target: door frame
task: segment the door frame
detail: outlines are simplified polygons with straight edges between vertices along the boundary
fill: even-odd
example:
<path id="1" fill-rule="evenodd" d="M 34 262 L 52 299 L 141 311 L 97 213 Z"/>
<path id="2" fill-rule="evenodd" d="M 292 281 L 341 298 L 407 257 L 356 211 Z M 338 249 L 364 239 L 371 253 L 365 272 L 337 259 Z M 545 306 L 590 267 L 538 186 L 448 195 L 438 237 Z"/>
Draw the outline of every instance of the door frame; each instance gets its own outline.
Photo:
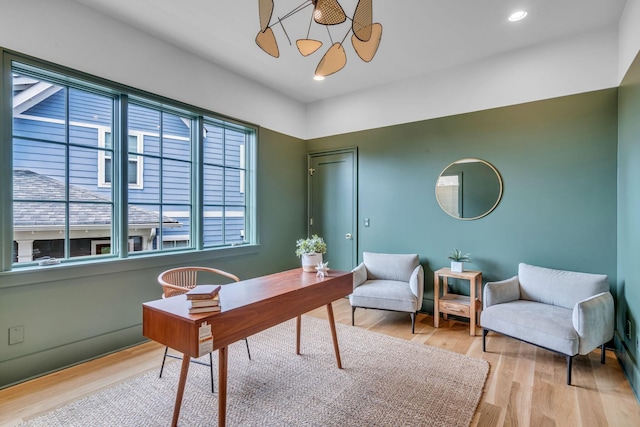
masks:
<path id="1" fill-rule="evenodd" d="M 354 242 L 352 250 L 352 255 L 355 262 L 354 268 L 358 263 L 359 233 L 358 226 L 359 222 L 358 217 L 359 207 L 358 202 L 359 198 L 358 171 L 359 160 L 358 153 L 358 146 L 338 149 L 315 151 L 307 153 L 307 233 L 308 237 L 311 231 L 312 195 L 312 181 L 310 171 L 312 167 L 312 162 L 314 158 L 329 155 L 351 153 L 353 156 L 353 168 L 352 175 L 353 189 L 352 200 L 353 204 L 352 217 L 352 226 L 353 234 L 352 238 Z"/>

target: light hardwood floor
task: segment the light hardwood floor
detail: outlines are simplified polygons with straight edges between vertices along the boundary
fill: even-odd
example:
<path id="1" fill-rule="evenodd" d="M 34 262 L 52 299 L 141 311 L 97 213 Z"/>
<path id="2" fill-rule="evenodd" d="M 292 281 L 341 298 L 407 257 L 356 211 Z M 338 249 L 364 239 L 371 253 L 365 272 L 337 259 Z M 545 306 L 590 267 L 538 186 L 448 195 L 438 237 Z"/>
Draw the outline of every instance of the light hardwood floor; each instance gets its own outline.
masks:
<path id="1" fill-rule="evenodd" d="M 419 314 L 416 323 L 416 334 L 412 335 L 410 320 L 408 314 L 371 310 L 357 309 L 356 314 L 356 327 L 362 328 L 487 360 L 490 364 L 490 372 L 472 426 L 640 426 L 640 406 L 612 351 L 607 351 L 606 365 L 600 365 L 599 351 L 575 358 L 573 370 L 573 386 L 565 385 L 566 363 L 564 357 L 493 333 L 488 336 L 487 353 L 482 353 L 482 336 L 470 337 L 468 323 L 442 320 L 438 329 L 433 328 L 433 316 Z M 150 342 L 39 378 L 0 391 L 0 426 L 12 426 L 104 388 L 159 367 L 164 347 L 156 343 Z M 334 314 L 337 322 L 351 325 L 351 309 L 347 299 L 334 302 Z M 327 312 L 322 308 L 309 313 L 316 317 L 324 318 Z"/>

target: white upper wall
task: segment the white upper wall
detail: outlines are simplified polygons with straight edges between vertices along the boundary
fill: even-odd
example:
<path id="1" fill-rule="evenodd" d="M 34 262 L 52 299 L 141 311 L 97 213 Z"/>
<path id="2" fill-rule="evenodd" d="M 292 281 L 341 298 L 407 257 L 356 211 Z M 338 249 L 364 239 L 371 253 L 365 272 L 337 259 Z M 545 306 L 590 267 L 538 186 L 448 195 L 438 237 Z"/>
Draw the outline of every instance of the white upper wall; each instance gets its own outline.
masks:
<path id="1" fill-rule="evenodd" d="M 616 29 L 607 29 L 556 42 L 497 56 L 388 85 L 309 104 L 307 108 L 307 139 L 428 119 L 551 98 L 617 86 L 618 82 L 617 65 L 617 52 L 618 34 Z"/>
<path id="2" fill-rule="evenodd" d="M 301 137 L 306 134 L 304 104 L 213 64 L 201 58 L 79 4 L 65 0 L 0 0 L 0 46 L 42 59 L 196 106 L 227 116 L 270 128 L 289 135 Z"/>
<path id="3" fill-rule="evenodd" d="M 223 114 L 299 138 L 308 139 L 452 115 L 613 87 L 618 85 L 640 48 L 640 16 L 640 0 L 628 0 L 618 29 L 604 29 L 579 36 L 494 57 L 383 86 L 305 105 L 127 25 L 70 0 L 0 0 L 0 46 Z"/>
<path id="4" fill-rule="evenodd" d="M 619 23 L 619 43 L 618 47 L 619 51 L 619 67 L 618 71 L 619 75 L 619 82 L 621 82 L 630 66 L 640 50 L 640 0 L 627 0 L 624 10 Z"/>

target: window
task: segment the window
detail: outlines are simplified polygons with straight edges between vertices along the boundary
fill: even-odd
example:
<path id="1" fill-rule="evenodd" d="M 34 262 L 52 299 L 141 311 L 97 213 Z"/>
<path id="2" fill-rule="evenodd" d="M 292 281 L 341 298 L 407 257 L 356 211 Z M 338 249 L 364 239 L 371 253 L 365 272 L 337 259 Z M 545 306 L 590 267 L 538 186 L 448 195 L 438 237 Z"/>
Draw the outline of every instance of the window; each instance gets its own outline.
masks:
<path id="1" fill-rule="evenodd" d="M 241 244 L 246 242 L 245 237 L 247 202 L 245 191 L 246 181 L 246 162 L 245 151 L 248 135 L 240 129 L 235 129 L 231 127 L 220 126 L 215 120 L 205 119 L 204 127 L 203 156 L 203 185 L 204 193 L 203 198 L 205 235 L 204 245 L 208 247 L 213 246 Z"/>
<path id="2" fill-rule="evenodd" d="M 254 180 L 255 130 L 244 125 L 216 118 L 212 114 L 105 82 L 88 81 L 40 67 L 13 62 L 12 156 L 13 160 L 13 266 L 32 265 L 47 257 L 59 259 L 63 262 L 133 256 L 137 254 L 225 247 L 255 243 L 255 205 Z"/>
<path id="3" fill-rule="evenodd" d="M 196 121 L 189 117 L 169 111 L 159 107 L 131 102 L 128 109 L 128 123 L 131 130 L 144 135 L 144 141 L 142 145 L 129 146 L 129 159 L 133 156 L 143 159 L 145 166 L 146 184 L 143 192 L 130 187 L 128 192 L 129 208 L 129 238 L 135 236 L 139 231 L 139 224 L 143 224 L 154 232 L 155 241 L 150 240 L 144 250 L 170 249 L 176 246 L 164 246 L 165 237 L 174 234 L 191 236 L 191 226 L 193 214 L 193 193 L 192 177 L 193 167 L 191 130 Z M 147 212 L 158 213 L 152 218 L 148 218 Z M 192 246 L 193 238 L 189 240 L 185 246 Z"/>
<path id="4" fill-rule="evenodd" d="M 12 123 L 13 181 L 13 233 L 17 248 L 17 263 L 25 263 L 48 257 L 66 259 L 91 255 L 90 238 L 97 237 L 111 239 L 113 231 L 114 200 L 111 189 L 102 192 L 98 189 L 96 175 L 98 153 L 101 149 L 98 144 L 98 127 L 112 129 L 115 98 L 111 93 L 85 89 L 56 81 L 55 77 L 37 77 L 15 66 L 13 76 L 13 119 Z M 111 157 L 113 148 L 103 148 Z"/>

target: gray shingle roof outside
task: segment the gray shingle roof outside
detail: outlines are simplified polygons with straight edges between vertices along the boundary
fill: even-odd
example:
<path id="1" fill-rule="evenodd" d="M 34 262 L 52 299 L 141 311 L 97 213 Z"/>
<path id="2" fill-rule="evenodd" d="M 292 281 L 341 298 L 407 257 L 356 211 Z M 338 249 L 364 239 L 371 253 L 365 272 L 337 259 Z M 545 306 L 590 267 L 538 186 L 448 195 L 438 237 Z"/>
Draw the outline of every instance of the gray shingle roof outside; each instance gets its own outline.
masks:
<path id="1" fill-rule="evenodd" d="M 65 206 L 62 202 L 65 198 L 65 185 L 58 180 L 27 170 L 14 170 L 13 174 L 14 180 L 14 226 L 20 227 L 33 226 L 63 226 L 65 222 Z M 80 187 L 71 185 L 69 191 L 70 202 L 69 221 L 70 225 L 103 225 L 112 224 L 110 200 L 102 197 Z M 129 225 L 158 225 L 159 214 L 132 206 L 128 206 Z M 177 226 L 179 222 L 175 219 L 163 215 L 162 221 L 165 226 L 172 224 Z M 20 200 L 43 200 L 36 203 L 18 201 Z"/>

